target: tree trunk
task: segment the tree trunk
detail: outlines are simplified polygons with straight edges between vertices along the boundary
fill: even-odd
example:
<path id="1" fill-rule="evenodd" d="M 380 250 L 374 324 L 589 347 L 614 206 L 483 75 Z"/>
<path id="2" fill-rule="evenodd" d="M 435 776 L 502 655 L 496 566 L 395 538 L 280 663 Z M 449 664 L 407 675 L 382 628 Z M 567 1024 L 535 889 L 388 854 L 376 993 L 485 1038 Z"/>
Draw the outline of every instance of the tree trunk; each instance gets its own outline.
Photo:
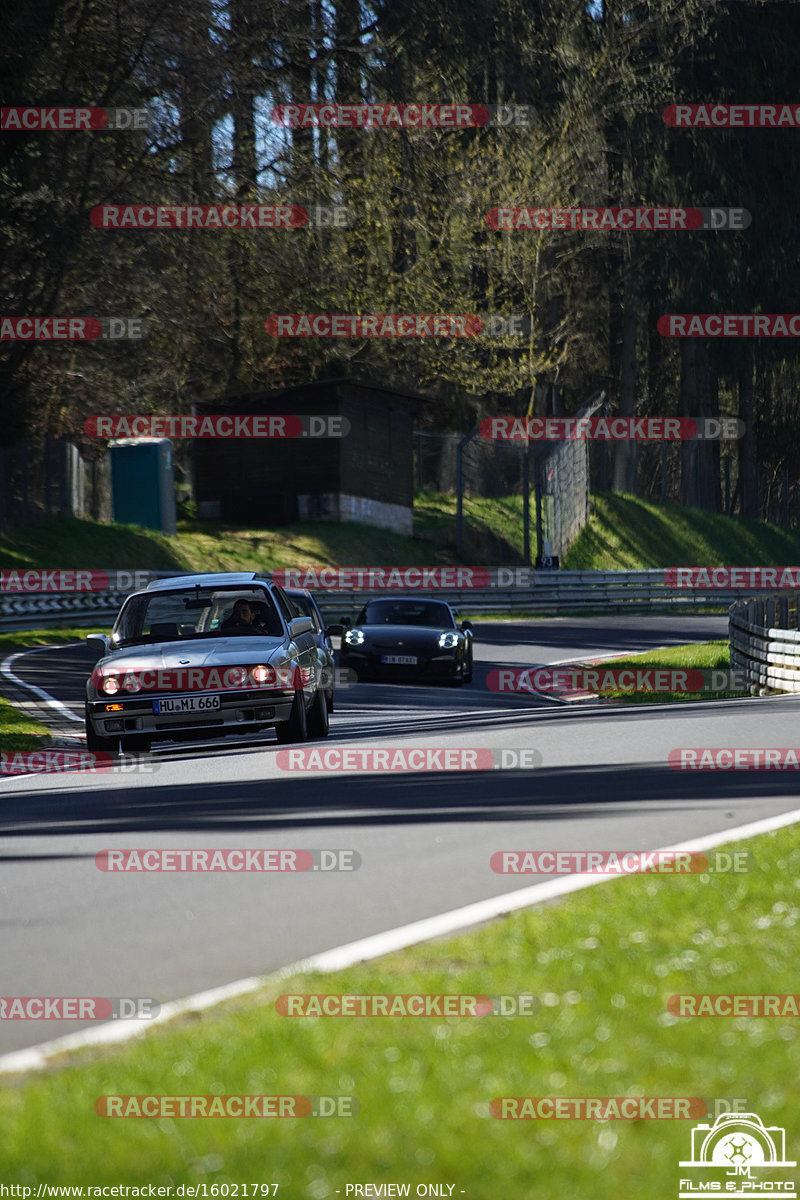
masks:
<path id="1" fill-rule="evenodd" d="M 622 340 L 618 416 L 631 418 L 635 413 L 638 380 L 637 361 L 637 343 L 639 294 L 637 270 L 637 245 L 634 241 L 635 234 L 626 236 L 628 265 L 622 325 Z M 632 440 L 616 442 L 614 446 L 614 461 L 612 491 L 622 493 L 635 494 L 637 490 L 638 443 Z"/>
<path id="2" fill-rule="evenodd" d="M 715 416 L 716 375 L 710 361 L 708 345 L 703 339 L 687 338 L 681 341 L 681 367 L 679 416 L 701 419 L 708 416 Z M 681 466 L 681 504 L 705 509 L 718 510 L 721 502 L 719 482 L 719 444 L 711 440 L 682 441 Z"/>
<path id="3" fill-rule="evenodd" d="M 740 514 L 745 517 L 758 519 L 758 494 L 754 445 L 755 441 L 753 423 L 754 401 L 754 356 L 752 344 L 745 338 L 742 348 L 742 356 L 738 379 L 739 408 L 738 413 L 739 420 L 744 423 L 744 433 L 738 442 L 738 454 Z"/>

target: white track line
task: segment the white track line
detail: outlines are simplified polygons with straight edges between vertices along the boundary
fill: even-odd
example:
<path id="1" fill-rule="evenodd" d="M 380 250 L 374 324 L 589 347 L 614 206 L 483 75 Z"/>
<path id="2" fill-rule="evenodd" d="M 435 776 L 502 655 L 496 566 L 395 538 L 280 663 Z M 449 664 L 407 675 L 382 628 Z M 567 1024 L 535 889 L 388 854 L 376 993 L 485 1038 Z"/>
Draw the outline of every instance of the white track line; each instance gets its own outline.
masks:
<path id="1" fill-rule="evenodd" d="M 615 879 L 621 876 L 575 874 L 478 902 L 333 948 L 289 965 L 269 975 L 246 978 L 163 1005 L 157 1017 L 147 1022 L 110 1022 L 0 1057 L 0 1075 L 45 1069 L 59 1055 L 71 1051 L 143 1038 L 150 1029 L 189 1012 L 201 1011 L 283 981 L 293 975 L 314 971 L 333 972 L 432 939 L 455 933 L 488 921 L 507 913 Z M 800 822 L 800 808 L 789 812 L 663 848 L 662 851 L 702 851 L 727 843 L 769 832 Z"/>
<path id="2" fill-rule="evenodd" d="M 84 721 L 82 717 L 78 716 L 67 706 L 42 689 L 19 678 L 12 672 L 11 668 L 16 659 L 25 655 L 44 652 L 60 648 L 69 648 L 82 643 L 70 643 L 60 646 L 47 646 L 18 652 L 5 659 L 0 666 L 0 674 L 13 684 L 36 695 L 46 706 L 53 709 L 70 720 L 83 725 Z"/>
<path id="3" fill-rule="evenodd" d="M 75 642 L 58 645 L 51 645 L 17 652 L 4 660 L 0 665 L 0 674 L 13 684 L 32 693 L 47 706 L 73 722 L 84 725 L 84 718 L 76 714 L 67 706 L 44 690 L 21 679 L 12 672 L 11 667 L 16 659 L 25 655 L 70 648 L 84 643 Z M 526 669 L 530 671 L 544 670 L 573 663 L 586 661 L 587 654 L 536 666 Z M 629 652 L 619 651 L 611 652 L 589 651 L 588 653 L 598 655 L 597 661 L 622 657 L 632 657 L 637 654 L 646 654 L 652 651 L 647 650 L 639 652 Z M 571 703 L 556 696 L 531 689 L 530 694 L 562 704 Z M 481 710 L 459 715 L 466 716 L 478 715 L 485 716 L 485 710 Z M 373 711 L 368 705 L 363 711 Z M 659 647 L 656 649 L 666 649 L 672 647 Z M 594 698 L 594 694 L 587 694 Z"/>

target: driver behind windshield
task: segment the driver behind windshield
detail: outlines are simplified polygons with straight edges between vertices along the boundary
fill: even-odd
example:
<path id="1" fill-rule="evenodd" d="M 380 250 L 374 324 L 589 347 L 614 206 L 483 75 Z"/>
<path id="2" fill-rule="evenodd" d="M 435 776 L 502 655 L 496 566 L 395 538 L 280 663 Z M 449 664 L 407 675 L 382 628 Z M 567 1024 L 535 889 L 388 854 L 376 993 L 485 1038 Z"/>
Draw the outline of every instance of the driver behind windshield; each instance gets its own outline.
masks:
<path id="1" fill-rule="evenodd" d="M 235 601 L 231 615 L 223 623 L 221 627 L 222 632 L 264 633 L 273 636 L 279 636 L 281 631 L 279 622 L 276 615 L 270 613 L 267 605 L 259 602 L 252 602 L 241 598 Z"/>
<path id="2" fill-rule="evenodd" d="M 255 623 L 255 612 L 249 601 L 240 598 L 234 604 L 231 616 L 225 620 L 221 627 L 223 632 L 252 630 L 254 632 L 259 631 L 259 627 Z"/>

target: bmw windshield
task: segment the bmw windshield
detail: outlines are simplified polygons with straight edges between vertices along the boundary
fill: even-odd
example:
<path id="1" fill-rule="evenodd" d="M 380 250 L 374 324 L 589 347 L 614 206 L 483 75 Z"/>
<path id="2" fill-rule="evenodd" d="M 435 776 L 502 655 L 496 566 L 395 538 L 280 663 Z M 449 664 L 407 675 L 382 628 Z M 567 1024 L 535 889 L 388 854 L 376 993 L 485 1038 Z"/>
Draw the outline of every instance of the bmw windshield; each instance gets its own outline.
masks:
<path id="1" fill-rule="evenodd" d="M 174 591 L 143 592 L 130 598 L 123 606 L 113 630 L 111 640 L 112 647 L 170 641 L 237 636 L 284 636 L 283 626 L 271 596 L 266 589 L 231 586 L 226 588 L 185 588 Z"/>

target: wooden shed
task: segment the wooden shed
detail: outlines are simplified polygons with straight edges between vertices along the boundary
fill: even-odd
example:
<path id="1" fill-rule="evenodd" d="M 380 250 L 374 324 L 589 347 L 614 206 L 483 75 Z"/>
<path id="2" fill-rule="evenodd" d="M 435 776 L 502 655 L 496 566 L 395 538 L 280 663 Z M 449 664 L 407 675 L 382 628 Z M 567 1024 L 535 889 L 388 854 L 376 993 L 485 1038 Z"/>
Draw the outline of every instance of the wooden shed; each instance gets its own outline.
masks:
<path id="1" fill-rule="evenodd" d="M 319 381 L 276 391 L 260 391 L 197 404 L 197 416 L 215 413 L 343 418 L 347 436 L 333 437 L 196 439 L 193 443 L 194 495 L 201 513 L 235 523 L 252 524 L 288 523 L 300 519 L 355 521 L 411 534 L 413 521 L 413 419 L 427 400 L 420 396 L 346 378 Z"/>

